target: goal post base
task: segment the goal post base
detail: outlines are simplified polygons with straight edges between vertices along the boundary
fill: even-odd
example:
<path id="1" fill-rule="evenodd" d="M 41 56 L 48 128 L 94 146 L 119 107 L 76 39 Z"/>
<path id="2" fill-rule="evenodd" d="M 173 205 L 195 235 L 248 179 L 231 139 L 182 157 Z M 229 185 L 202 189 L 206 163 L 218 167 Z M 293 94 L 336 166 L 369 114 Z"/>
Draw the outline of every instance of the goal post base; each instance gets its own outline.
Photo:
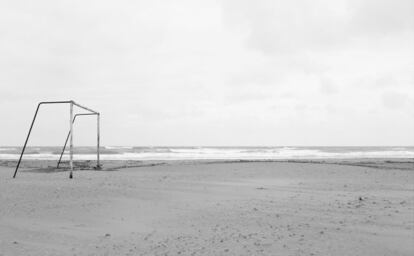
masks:
<path id="1" fill-rule="evenodd" d="M 102 170 L 102 165 L 98 165 L 94 167 L 94 170 Z"/>

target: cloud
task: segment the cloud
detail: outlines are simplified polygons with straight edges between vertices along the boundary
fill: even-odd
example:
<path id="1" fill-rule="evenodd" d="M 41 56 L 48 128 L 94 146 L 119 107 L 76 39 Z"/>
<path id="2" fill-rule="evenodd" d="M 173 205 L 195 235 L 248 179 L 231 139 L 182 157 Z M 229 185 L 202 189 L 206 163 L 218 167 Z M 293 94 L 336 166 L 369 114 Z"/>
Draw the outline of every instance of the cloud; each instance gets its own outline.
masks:
<path id="1" fill-rule="evenodd" d="M 333 80 L 327 77 L 321 77 L 320 80 L 320 89 L 322 93 L 327 94 L 333 94 L 338 92 L 338 90 L 333 81 Z"/>
<path id="2" fill-rule="evenodd" d="M 406 32 L 413 34 L 414 20 L 414 6 L 413 1 L 407 0 L 382 0 L 378 1 L 370 0 L 332 1 L 297 0 L 291 1 L 265 0 L 261 1 L 245 0 L 224 0 L 224 15 L 228 25 L 243 30 L 241 26 L 245 28 L 247 46 L 267 54 L 289 54 L 312 50 L 322 51 L 338 47 L 342 47 L 353 44 L 355 40 L 367 40 L 372 43 L 377 42 L 384 35 L 395 33 Z"/>
<path id="3" fill-rule="evenodd" d="M 390 34 L 394 34 L 407 31 L 412 33 L 414 28 L 414 2 L 410 0 L 365 0 L 361 1 L 353 1 L 353 15 L 349 26 L 352 33 L 361 35 L 359 36 L 376 34 L 385 36 Z"/>
<path id="4" fill-rule="evenodd" d="M 409 99 L 407 95 L 402 94 L 398 92 L 387 92 L 382 94 L 382 103 L 386 108 L 394 110 L 402 109 L 407 104 L 408 100 Z"/>
<path id="5" fill-rule="evenodd" d="M 407 139 L 397 142 L 387 136 L 391 123 L 410 131 L 400 130 L 401 138 L 408 138 L 414 128 L 414 119 L 404 118 L 412 107 L 414 54 L 413 1 L 359 0 L 335 1 L 311 0 L 237 0 L 201 1 L 194 0 L 172 1 L 87 0 L 62 1 L 44 0 L 33 2 L 17 0 L 3 0 L 0 4 L 0 116 L 9 122 L 0 138 L 0 144 L 18 145 L 37 101 L 49 99 L 74 99 L 103 113 L 102 126 L 107 144 L 195 145 L 262 144 L 303 144 L 298 135 L 309 138 L 306 143 L 316 145 L 372 142 L 382 144 L 407 143 Z M 346 140 L 341 136 L 327 136 L 330 130 L 341 131 L 349 124 L 357 124 L 354 133 L 349 133 Z M 45 144 L 53 144 L 48 137 L 44 137 Z M 375 137 L 371 127 L 377 127 Z"/>

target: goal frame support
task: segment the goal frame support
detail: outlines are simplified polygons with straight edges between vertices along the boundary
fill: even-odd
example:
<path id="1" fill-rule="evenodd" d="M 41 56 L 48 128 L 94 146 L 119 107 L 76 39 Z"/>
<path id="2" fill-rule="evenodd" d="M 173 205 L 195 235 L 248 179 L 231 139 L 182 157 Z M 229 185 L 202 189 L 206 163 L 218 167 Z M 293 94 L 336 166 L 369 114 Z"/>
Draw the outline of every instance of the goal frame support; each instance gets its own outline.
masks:
<path id="1" fill-rule="evenodd" d="M 81 113 L 79 114 L 75 114 L 73 118 L 73 123 L 75 123 L 76 118 L 79 116 L 87 116 L 96 115 L 97 117 L 97 140 L 98 140 L 97 144 L 99 145 L 99 128 L 100 114 L 98 113 Z M 61 152 L 60 157 L 57 164 L 56 168 L 59 168 L 61 161 L 67 145 L 67 143 L 70 137 L 71 133 L 71 131 L 69 130 L 63 147 Z M 96 169 L 100 169 L 101 168 L 100 163 L 100 153 L 99 146 L 97 146 L 97 164 Z"/>
<path id="2" fill-rule="evenodd" d="M 69 178 L 72 179 L 73 177 L 73 124 L 75 120 L 76 116 L 83 115 L 97 115 L 97 169 L 101 168 L 100 167 L 100 113 L 91 109 L 81 105 L 72 100 L 66 101 L 43 101 L 38 103 L 35 113 L 33 118 L 24 144 L 17 164 L 14 173 L 13 178 L 16 178 L 17 173 L 25 150 L 32 130 L 38 114 L 41 105 L 48 104 L 70 104 L 70 115 L 69 130 L 68 139 L 70 139 L 70 173 Z M 73 110 L 74 106 L 78 107 L 84 110 L 88 111 L 88 113 L 74 115 Z M 67 139 L 63 150 L 63 152 L 66 146 Z"/>

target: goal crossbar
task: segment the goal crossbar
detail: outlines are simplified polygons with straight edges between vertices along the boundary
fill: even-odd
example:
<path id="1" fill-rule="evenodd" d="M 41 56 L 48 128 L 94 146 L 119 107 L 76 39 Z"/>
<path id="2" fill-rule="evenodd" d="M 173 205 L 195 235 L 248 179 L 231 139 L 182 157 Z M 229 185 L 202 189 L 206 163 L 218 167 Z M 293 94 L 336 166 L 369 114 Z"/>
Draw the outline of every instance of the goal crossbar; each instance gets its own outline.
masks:
<path id="1" fill-rule="evenodd" d="M 65 150 L 68 139 L 70 139 L 70 173 L 69 178 L 73 179 L 73 124 L 77 116 L 88 115 L 96 115 L 97 117 L 97 169 L 100 169 L 100 151 L 99 153 L 100 147 L 100 113 L 77 103 L 72 100 L 67 101 L 43 101 L 38 104 L 27 135 L 24 145 L 14 173 L 13 178 L 15 178 L 18 170 L 25 150 L 32 130 L 37 116 L 41 105 L 46 104 L 70 104 L 70 127 L 68 135 L 64 145 L 62 153 L 59 160 L 58 165 L 59 166 L 64 150 Z M 73 109 L 74 105 L 89 112 L 87 113 L 73 114 Z"/>

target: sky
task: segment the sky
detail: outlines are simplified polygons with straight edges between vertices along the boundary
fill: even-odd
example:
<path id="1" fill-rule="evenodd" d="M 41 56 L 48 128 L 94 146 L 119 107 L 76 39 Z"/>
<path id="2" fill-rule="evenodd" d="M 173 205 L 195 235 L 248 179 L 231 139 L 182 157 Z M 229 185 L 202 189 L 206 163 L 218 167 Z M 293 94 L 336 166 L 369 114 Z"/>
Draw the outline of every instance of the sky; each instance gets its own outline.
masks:
<path id="1" fill-rule="evenodd" d="M 171 146 L 394 146 L 414 145 L 414 0 L 296 0 L 288 1 L 268 0 L 176 1 L 40 0 L 36 1 L 0 0 L 0 145 L 18 146 L 23 144 L 38 101 L 51 100 L 74 100 L 101 113 L 102 145 Z M 69 106 L 42 106 L 28 145 L 62 145 L 69 125 Z M 96 137 L 96 119 L 82 116 L 76 123 L 74 133 L 75 145 L 94 145 Z"/>

